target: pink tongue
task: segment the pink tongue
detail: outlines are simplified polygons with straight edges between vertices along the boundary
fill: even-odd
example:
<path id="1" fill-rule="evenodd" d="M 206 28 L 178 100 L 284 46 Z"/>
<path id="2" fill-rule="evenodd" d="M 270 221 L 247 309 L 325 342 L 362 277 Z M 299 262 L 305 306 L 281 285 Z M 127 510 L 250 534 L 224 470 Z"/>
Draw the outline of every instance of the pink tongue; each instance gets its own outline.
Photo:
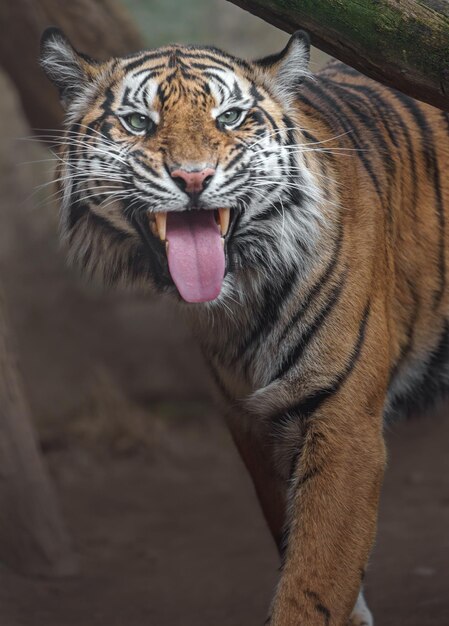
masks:
<path id="1" fill-rule="evenodd" d="M 167 255 L 170 274 L 182 298 L 188 302 L 203 302 L 213 300 L 219 295 L 224 277 L 225 265 L 225 259 L 224 250 L 219 230 L 212 210 L 194 210 L 179 212 L 167 212 L 166 237 L 168 241 Z"/>

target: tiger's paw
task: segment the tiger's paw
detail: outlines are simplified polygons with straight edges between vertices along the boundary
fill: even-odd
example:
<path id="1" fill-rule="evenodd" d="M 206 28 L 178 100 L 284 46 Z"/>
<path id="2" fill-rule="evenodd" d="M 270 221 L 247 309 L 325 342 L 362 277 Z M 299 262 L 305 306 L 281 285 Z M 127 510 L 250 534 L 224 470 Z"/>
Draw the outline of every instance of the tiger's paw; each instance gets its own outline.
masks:
<path id="1" fill-rule="evenodd" d="M 362 592 L 361 590 L 358 597 L 347 626 L 374 626 L 374 622 L 372 614 L 367 605 Z"/>

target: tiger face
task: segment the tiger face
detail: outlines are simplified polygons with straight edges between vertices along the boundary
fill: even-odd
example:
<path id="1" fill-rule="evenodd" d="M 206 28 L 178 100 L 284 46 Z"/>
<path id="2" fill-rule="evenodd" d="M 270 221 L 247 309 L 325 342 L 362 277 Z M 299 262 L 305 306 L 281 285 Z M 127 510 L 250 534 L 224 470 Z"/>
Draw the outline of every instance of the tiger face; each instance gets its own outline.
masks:
<path id="1" fill-rule="evenodd" d="M 296 33 L 281 53 L 250 64 L 213 48 L 173 45 L 99 63 L 74 50 L 61 32 L 50 28 L 42 38 L 41 66 L 58 88 L 66 111 L 66 130 L 59 153 L 58 177 L 60 184 L 62 233 L 68 247 L 69 259 L 89 275 L 98 277 L 107 284 L 125 284 L 177 293 L 186 303 L 220 301 L 228 297 L 241 299 L 247 290 L 257 288 L 263 276 L 294 268 L 300 271 L 312 253 L 322 219 L 319 188 L 306 160 L 300 115 L 294 108 L 294 92 L 307 74 L 309 43 L 305 33 Z"/>

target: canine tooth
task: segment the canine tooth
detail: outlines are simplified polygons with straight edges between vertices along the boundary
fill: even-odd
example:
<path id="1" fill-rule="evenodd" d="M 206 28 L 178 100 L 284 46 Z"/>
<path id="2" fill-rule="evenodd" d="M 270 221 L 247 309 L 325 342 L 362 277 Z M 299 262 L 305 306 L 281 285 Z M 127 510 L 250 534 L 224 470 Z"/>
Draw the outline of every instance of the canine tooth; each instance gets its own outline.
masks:
<path id="1" fill-rule="evenodd" d="M 228 208 L 220 208 L 219 210 L 218 208 L 219 220 L 221 233 L 224 237 L 225 236 L 229 228 L 230 216 L 230 209 Z"/>
<path id="2" fill-rule="evenodd" d="M 156 223 L 150 216 L 149 221 L 149 225 L 153 235 L 156 237 L 158 237 L 158 232 L 156 224 Z"/>
<path id="3" fill-rule="evenodd" d="M 154 215 L 156 223 L 156 227 L 158 232 L 158 235 L 161 240 L 161 241 L 165 241 L 166 237 L 166 228 L 167 216 L 166 212 L 158 212 L 154 214 Z"/>

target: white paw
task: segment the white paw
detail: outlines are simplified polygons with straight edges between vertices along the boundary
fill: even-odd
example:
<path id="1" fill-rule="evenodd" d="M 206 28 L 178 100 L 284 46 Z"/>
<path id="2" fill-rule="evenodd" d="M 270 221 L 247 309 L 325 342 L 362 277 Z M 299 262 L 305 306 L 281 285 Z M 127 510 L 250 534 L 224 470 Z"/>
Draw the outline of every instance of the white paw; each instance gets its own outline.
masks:
<path id="1" fill-rule="evenodd" d="M 362 591 L 360 591 L 357 601 L 355 605 L 349 621 L 348 626 L 374 626 L 374 621 L 371 613 L 365 601 Z"/>

